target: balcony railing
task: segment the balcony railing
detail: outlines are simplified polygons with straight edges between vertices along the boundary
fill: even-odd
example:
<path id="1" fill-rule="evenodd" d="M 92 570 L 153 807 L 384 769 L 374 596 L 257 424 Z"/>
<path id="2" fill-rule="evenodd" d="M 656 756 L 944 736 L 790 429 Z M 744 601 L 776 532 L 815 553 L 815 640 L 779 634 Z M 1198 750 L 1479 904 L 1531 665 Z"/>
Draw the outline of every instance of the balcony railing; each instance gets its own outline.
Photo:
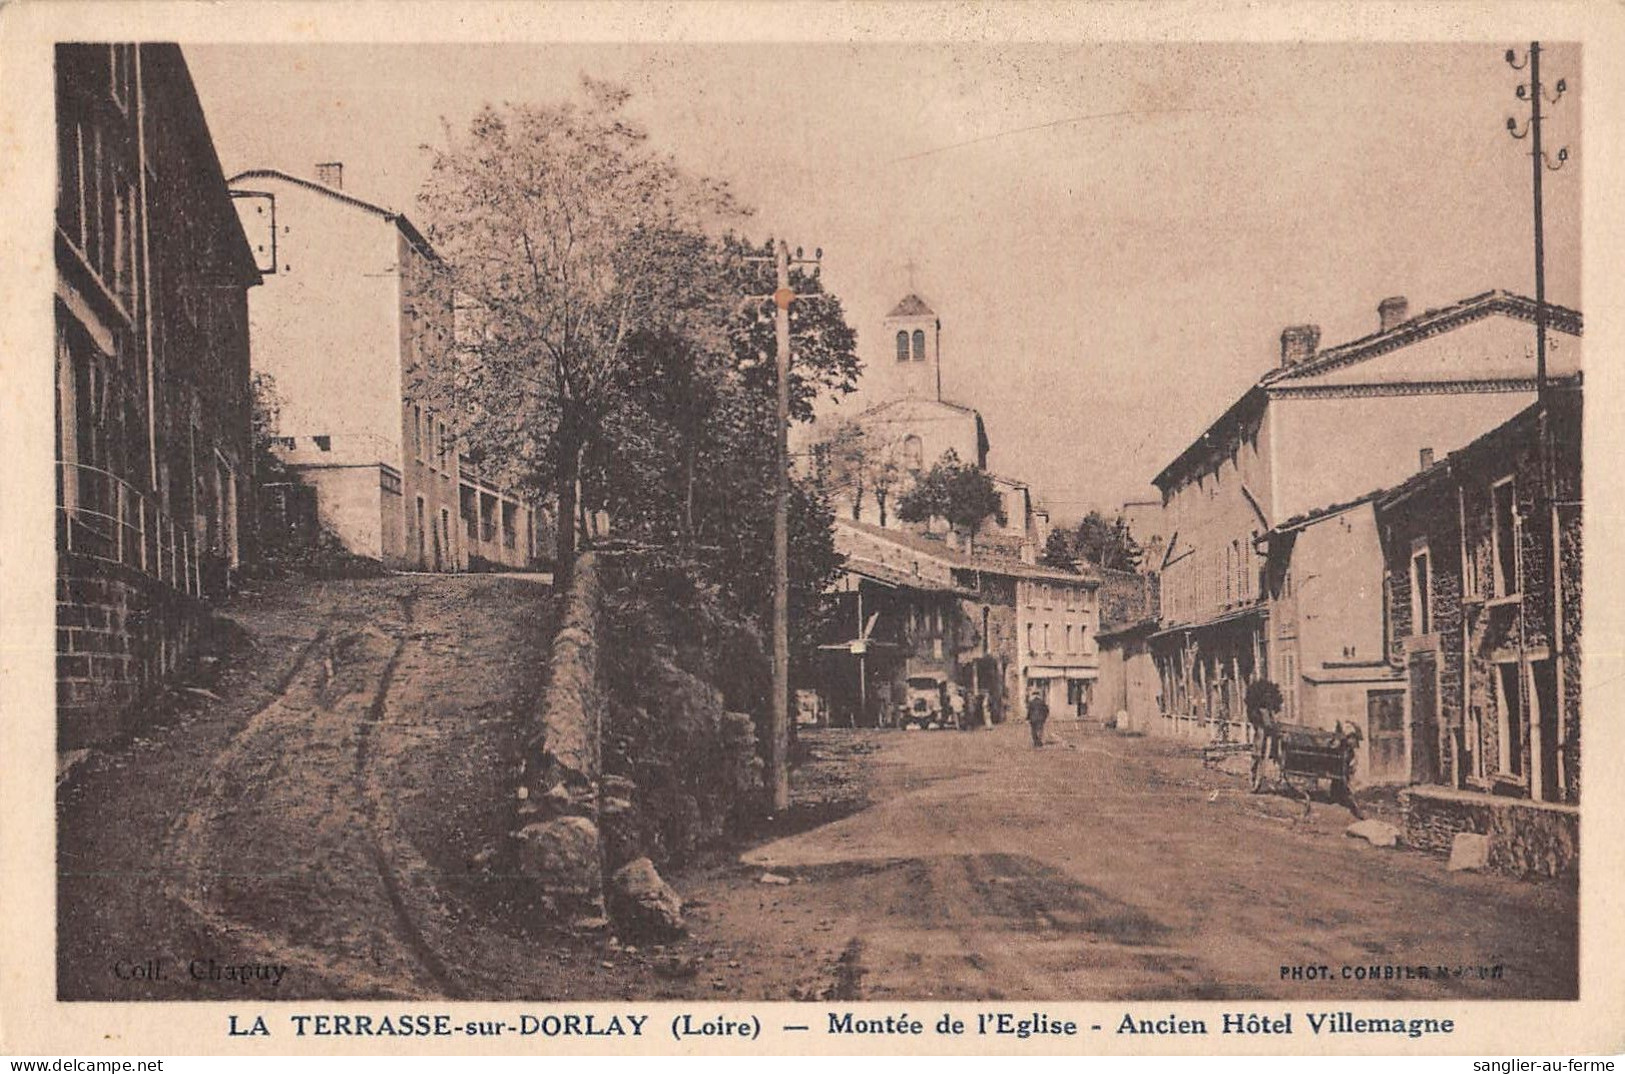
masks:
<path id="1" fill-rule="evenodd" d="M 201 568 L 193 539 L 149 498 L 128 482 L 104 470 L 83 464 L 58 461 L 57 519 L 59 548 L 64 552 L 127 566 L 188 595 L 199 596 L 202 592 Z"/>

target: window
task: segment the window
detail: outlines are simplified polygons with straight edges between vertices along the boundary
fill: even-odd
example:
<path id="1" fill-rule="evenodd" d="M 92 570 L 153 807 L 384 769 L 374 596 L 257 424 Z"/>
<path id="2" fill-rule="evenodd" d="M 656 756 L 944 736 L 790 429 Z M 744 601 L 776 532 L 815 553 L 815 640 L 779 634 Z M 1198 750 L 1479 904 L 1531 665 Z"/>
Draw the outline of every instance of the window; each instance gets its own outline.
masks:
<path id="1" fill-rule="evenodd" d="M 1289 722 L 1295 719 L 1297 712 L 1298 678 L 1295 653 L 1287 649 L 1282 656 L 1282 681 L 1280 685 L 1282 697 L 1282 716 L 1284 721 Z"/>
<path id="2" fill-rule="evenodd" d="M 1522 742 L 1523 734 L 1523 711 L 1518 664 L 1510 662 L 1497 665 L 1496 685 L 1497 689 L 1499 760 L 1499 770 L 1515 777 L 1521 777 L 1523 773 Z"/>
<path id="3" fill-rule="evenodd" d="M 1495 574 L 1495 596 L 1502 597 L 1518 593 L 1518 522 L 1516 510 L 1515 483 L 1513 478 L 1509 477 L 1492 486 L 1493 525 L 1492 534 L 1492 549 Z"/>
<path id="4" fill-rule="evenodd" d="M 1066 624 L 1066 651 L 1069 653 L 1074 652 L 1074 628 L 1072 624 Z"/>
<path id="5" fill-rule="evenodd" d="M 127 110 L 132 98 L 133 74 L 133 58 L 134 46 L 130 44 L 115 44 L 110 47 L 110 88 L 112 100 L 122 109 Z"/>
<path id="6" fill-rule="evenodd" d="M 913 360 L 919 362 L 925 360 L 925 333 L 921 330 L 916 329 L 913 333 L 912 339 L 913 347 Z"/>
<path id="7" fill-rule="evenodd" d="M 907 361 L 909 358 L 909 340 L 907 331 L 899 330 L 896 335 L 896 356 L 898 361 Z"/>
<path id="8" fill-rule="evenodd" d="M 1035 625 L 1030 622 L 1027 625 L 1027 647 L 1030 652 L 1036 652 L 1035 639 Z"/>
<path id="9" fill-rule="evenodd" d="M 419 405 L 413 404 L 412 411 L 411 439 L 415 458 L 422 459 L 422 410 Z"/>
<path id="10" fill-rule="evenodd" d="M 1430 559 L 1428 550 L 1425 545 L 1413 553 L 1411 561 L 1410 583 L 1411 587 L 1412 635 L 1424 635 L 1432 633 Z"/>
<path id="11" fill-rule="evenodd" d="M 923 442 L 919 436 L 910 433 L 903 441 L 903 458 L 905 467 L 913 472 L 923 469 Z"/>
<path id="12" fill-rule="evenodd" d="M 314 435 L 312 439 L 317 449 L 322 452 L 330 452 L 332 448 L 332 439 L 330 435 Z"/>
<path id="13" fill-rule="evenodd" d="M 1043 623 L 1043 651 L 1047 653 L 1052 651 L 1050 632 L 1050 623 Z"/>

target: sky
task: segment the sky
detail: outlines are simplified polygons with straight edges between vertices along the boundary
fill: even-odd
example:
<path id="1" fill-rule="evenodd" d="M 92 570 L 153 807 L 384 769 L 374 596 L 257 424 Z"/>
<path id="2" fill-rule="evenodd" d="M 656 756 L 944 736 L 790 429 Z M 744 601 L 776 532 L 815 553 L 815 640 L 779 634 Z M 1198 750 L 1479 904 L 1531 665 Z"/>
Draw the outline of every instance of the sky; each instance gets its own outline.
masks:
<path id="1" fill-rule="evenodd" d="M 320 45 L 186 46 L 185 50 L 226 174 L 266 166 L 313 177 L 316 161 L 343 161 L 346 191 L 413 215 L 428 154 L 486 103 L 555 101 L 573 95 L 582 73 L 630 88 L 632 115 L 691 172 L 728 180 L 754 214 L 745 232 L 824 251 L 824 283 L 842 299 L 866 362 L 890 358 L 880 320 L 911 287 L 931 303 L 942 321 L 943 397 L 979 408 L 989 426 L 991 470 L 1029 481 L 1058 521 L 1156 495 L 1149 480 L 1279 358 L 1279 332 L 1287 324 L 1318 323 L 1324 348 L 1374 332 L 1381 298 L 1405 294 L 1416 313 L 1495 288 L 1533 294 L 1530 143 L 1508 137 L 1505 118 L 1528 115 L 1500 41 L 1477 44 L 1178 44 Z M 1569 86 L 1544 126 L 1549 155 L 1569 147 L 1568 165 L 1545 176 L 1547 300 L 1580 309 L 1580 47 L 1554 43 L 1543 51 L 1543 82 Z M 860 407 L 861 392 L 833 412 Z"/>

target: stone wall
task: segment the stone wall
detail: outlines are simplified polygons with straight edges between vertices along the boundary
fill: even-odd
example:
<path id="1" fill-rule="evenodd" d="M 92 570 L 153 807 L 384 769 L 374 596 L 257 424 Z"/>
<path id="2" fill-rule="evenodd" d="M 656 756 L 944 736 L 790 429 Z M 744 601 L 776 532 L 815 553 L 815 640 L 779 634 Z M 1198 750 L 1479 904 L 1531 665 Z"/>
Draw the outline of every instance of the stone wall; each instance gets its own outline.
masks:
<path id="1" fill-rule="evenodd" d="M 1456 834 L 1464 832 L 1488 835 L 1490 868 L 1519 876 L 1559 877 L 1574 874 L 1578 870 L 1579 814 L 1577 807 L 1513 798 L 1496 797 L 1446 788 L 1417 786 L 1402 790 L 1399 797 L 1405 844 L 1439 855 L 1448 855 Z"/>
<path id="2" fill-rule="evenodd" d="M 600 835 L 601 722 L 605 702 L 599 678 L 599 627 L 601 616 L 601 591 L 596 556 L 588 551 L 577 558 L 564 599 L 561 621 L 550 652 L 550 677 L 526 759 L 522 780 L 518 855 L 521 873 L 536 881 L 539 902 L 552 918 L 579 923 L 603 918 L 604 867 Z"/>
<path id="3" fill-rule="evenodd" d="M 57 699 L 59 722 L 59 749 L 75 749 L 109 742 L 143 726 L 142 704 L 166 677 L 174 673 L 189 656 L 209 613 L 208 606 L 124 565 L 66 552 L 59 554 L 57 585 Z"/>

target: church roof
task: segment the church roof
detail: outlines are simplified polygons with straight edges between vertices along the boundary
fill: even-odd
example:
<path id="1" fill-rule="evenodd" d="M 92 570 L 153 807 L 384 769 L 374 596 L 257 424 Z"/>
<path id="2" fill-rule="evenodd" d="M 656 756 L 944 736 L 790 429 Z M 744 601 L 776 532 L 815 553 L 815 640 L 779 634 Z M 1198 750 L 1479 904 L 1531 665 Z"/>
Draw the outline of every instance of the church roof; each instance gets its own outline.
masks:
<path id="1" fill-rule="evenodd" d="M 917 294 L 911 292 L 898 302 L 888 315 L 888 319 L 893 318 L 935 316 L 934 310 Z"/>

